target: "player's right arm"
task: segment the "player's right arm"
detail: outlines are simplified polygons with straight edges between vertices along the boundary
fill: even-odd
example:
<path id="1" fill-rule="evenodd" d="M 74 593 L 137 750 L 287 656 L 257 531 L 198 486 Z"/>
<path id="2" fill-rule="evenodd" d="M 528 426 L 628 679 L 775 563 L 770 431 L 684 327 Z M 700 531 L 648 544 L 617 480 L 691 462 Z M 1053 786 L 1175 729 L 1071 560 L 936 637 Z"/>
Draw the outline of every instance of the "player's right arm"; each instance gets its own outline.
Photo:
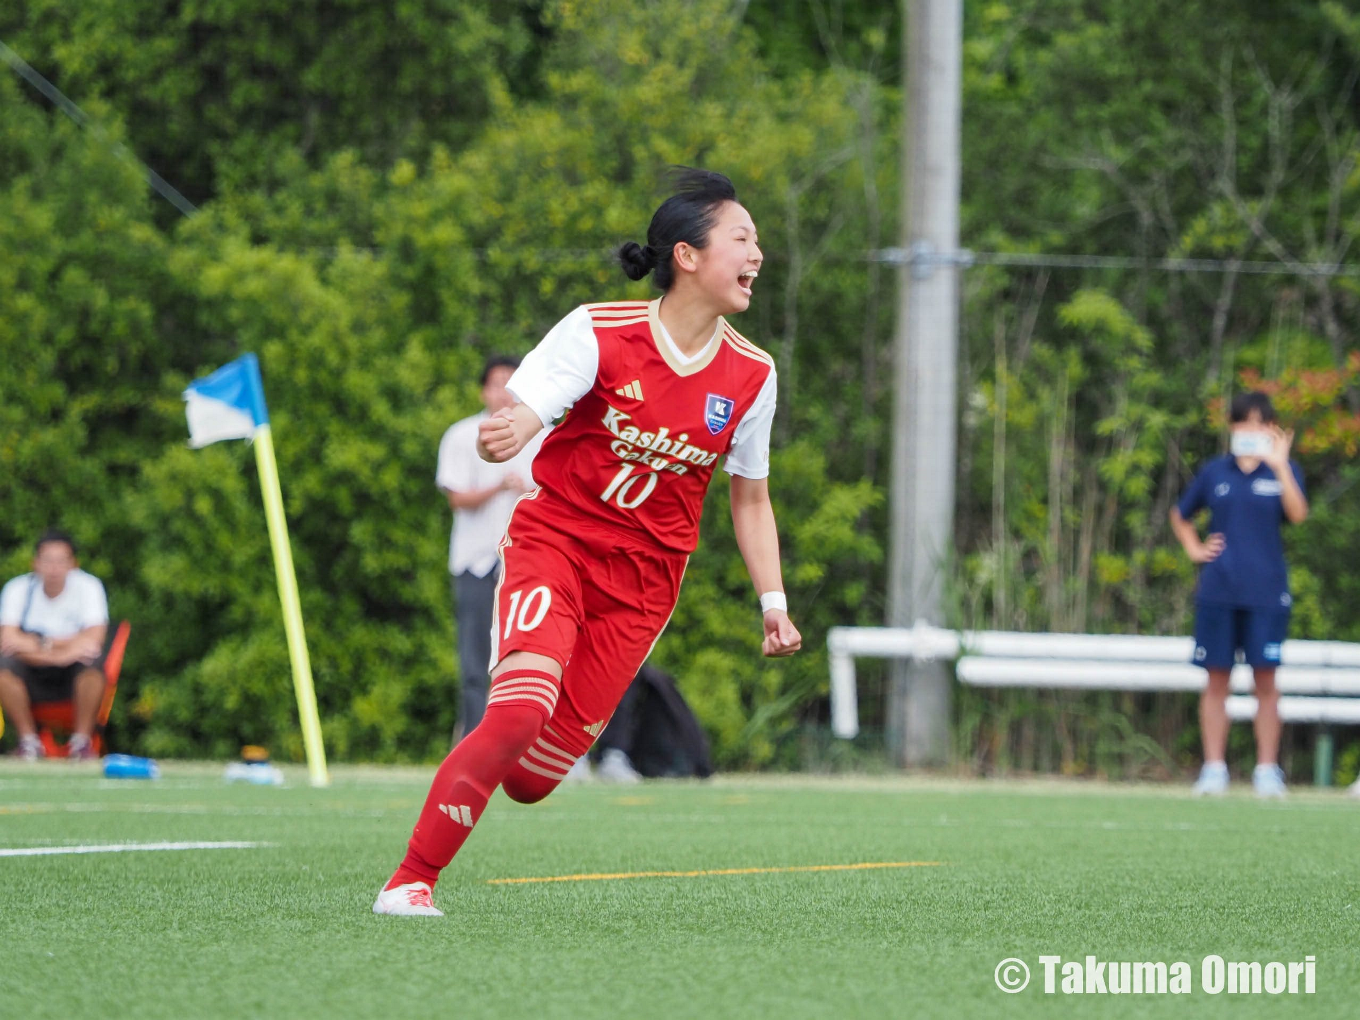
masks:
<path id="1" fill-rule="evenodd" d="M 486 461 L 503 462 L 515 456 L 547 425 L 559 417 L 592 388 L 598 371 L 599 350 L 589 310 L 582 305 L 562 319 L 525 358 L 506 386 L 518 402 L 512 409 L 499 411 L 479 424 L 477 452 Z"/>
<path id="2" fill-rule="evenodd" d="M 1170 512 L 1170 527 L 1193 563 L 1202 564 L 1212 561 L 1221 553 L 1226 543 L 1223 534 L 1211 534 L 1206 541 L 1201 541 L 1197 529 L 1194 524 L 1183 517 L 1178 508 L 1173 506 Z"/>
<path id="3" fill-rule="evenodd" d="M 1206 498 L 1208 483 L 1207 475 L 1202 471 L 1194 479 L 1178 504 L 1172 506 L 1169 513 L 1169 522 L 1172 531 L 1193 563 L 1204 564 L 1216 559 L 1226 545 L 1224 535 L 1216 533 L 1210 535 L 1207 541 L 1201 541 L 1198 531 L 1191 518 L 1208 504 Z"/>
<path id="4" fill-rule="evenodd" d="M 521 403 L 512 408 L 500 410 L 479 424 L 477 445 L 478 453 L 484 460 L 495 463 L 508 461 L 521 452 L 533 437 L 544 428 L 544 424 L 527 404 Z"/>

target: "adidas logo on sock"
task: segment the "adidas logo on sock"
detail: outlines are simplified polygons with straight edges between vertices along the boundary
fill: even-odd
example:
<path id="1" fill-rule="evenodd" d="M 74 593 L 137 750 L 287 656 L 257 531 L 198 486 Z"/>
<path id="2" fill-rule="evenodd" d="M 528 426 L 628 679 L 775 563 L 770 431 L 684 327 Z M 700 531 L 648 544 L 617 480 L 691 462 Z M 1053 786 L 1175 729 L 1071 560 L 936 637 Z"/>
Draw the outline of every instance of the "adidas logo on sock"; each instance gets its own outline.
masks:
<path id="1" fill-rule="evenodd" d="M 439 804 L 438 809 L 454 821 L 471 828 L 474 823 L 470 807 L 466 805 L 453 805 Z"/>
<path id="2" fill-rule="evenodd" d="M 643 396 L 640 381 L 636 379 L 624 387 L 616 390 L 616 394 L 639 401 L 643 401 Z"/>

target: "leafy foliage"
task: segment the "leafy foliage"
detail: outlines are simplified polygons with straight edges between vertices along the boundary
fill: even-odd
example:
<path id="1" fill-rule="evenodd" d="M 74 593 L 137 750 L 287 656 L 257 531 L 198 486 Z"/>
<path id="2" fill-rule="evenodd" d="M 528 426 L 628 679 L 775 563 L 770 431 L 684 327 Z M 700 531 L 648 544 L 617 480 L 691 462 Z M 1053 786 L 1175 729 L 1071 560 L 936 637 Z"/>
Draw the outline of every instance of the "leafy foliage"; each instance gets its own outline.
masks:
<path id="1" fill-rule="evenodd" d="M 157 91 L 146 87 L 157 61 L 101 70 L 81 54 L 147 33 L 150 10 L 94 5 L 82 14 L 90 35 L 50 52 L 71 71 L 65 83 L 127 101 L 128 130 L 138 130 L 146 103 L 177 110 L 201 97 L 202 75 L 225 74 L 234 87 L 201 118 L 139 149 L 171 178 L 216 182 L 197 217 L 164 230 L 133 172 L 5 81 L 5 105 L 20 113 L 24 144 L 66 164 L 40 195 L 24 172 L 10 175 L 9 205 L 52 255 L 13 239 L 10 330 L 27 329 L 24 376 L 6 381 L 5 408 L 17 437 L 4 538 L 12 570 L 22 570 L 29 533 L 59 515 L 95 550 L 86 564 L 108 580 L 116 610 L 137 623 L 120 711 L 123 742 L 155 754 L 229 753 L 248 739 L 300 756 L 283 635 L 251 454 L 239 445 L 185 450 L 179 392 L 190 378 L 247 349 L 263 364 L 327 744 L 340 758 L 423 759 L 439 752 L 451 727 L 456 679 L 444 562 L 448 518 L 431 480 L 435 447 L 446 424 L 475 408 L 479 361 L 492 350 L 524 351 L 575 303 L 646 291 L 621 279 L 606 248 L 644 229 L 667 163 L 703 161 L 724 167 L 750 190 L 776 264 L 768 274 L 776 308 L 745 328 L 782 358 L 786 437 L 822 419 L 808 324 L 856 311 L 850 272 L 817 280 L 811 272 L 828 248 L 857 249 L 866 210 L 828 202 L 827 188 L 854 197 L 865 185 L 849 102 L 877 116 L 866 77 L 828 72 L 781 84 L 763 73 L 749 33 L 723 4 L 635 5 L 615 0 L 512 13 L 509 5 L 486 5 L 511 41 L 543 28 L 551 37 L 536 66 L 545 99 L 526 102 L 504 75 L 504 54 L 483 45 L 463 73 L 485 86 L 486 114 L 442 119 L 356 94 L 365 63 L 342 68 L 308 41 L 322 33 L 309 19 L 339 18 L 352 36 L 368 17 L 358 6 L 279 22 L 267 4 L 216 5 L 209 14 L 231 26 Z M 882 499 L 871 483 L 846 471 L 838 481 L 817 441 L 800 438 L 778 454 L 776 497 L 790 551 L 790 590 L 813 651 L 776 669 L 759 660 L 759 616 L 732 537 L 725 491 L 714 491 L 704 545 L 659 658 L 691 691 L 725 765 L 770 763 L 825 680 L 818 633 L 860 611 L 880 545 L 861 526 Z M 284 91 L 244 77 L 236 58 L 301 65 L 301 81 L 342 115 L 299 140 Z M 127 332 L 156 356 L 149 370 L 115 364 L 107 320 L 122 300 Z M 364 53 L 391 53 L 408 29 L 401 19 L 385 33 L 369 25 Z M 131 436 L 94 417 L 107 404 L 136 416 Z M 89 162 L 116 169 L 101 193 L 84 182 Z M 42 17 L 33 17 L 21 37 L 45 55 Z M 94 446 L 117 437 L 129 445 L 115 465 Z M 17 275 L 45 273 L 66 265 L 47 292 Z M 50 466 L 70 488 L 65 494 L 43 485 Z M 75 201 L 105 205 L 101 227 Z M 343 139 L 325 126 L 355 121 Z M 171 41 L 149 48 L 173 60 Z M 445 24 L 428 42 L 458 34 Z M 79 499 L 81 485 L 106 499 Z"/>
<path id="2" fill-rule="evenodd" d="M 267 0 L 191 3 L 38 0 L 0 14 L 0 36 L 81 103 L 104 133 L 80 131 L 9 74 L 0 79 L 0 469 L 0 558 L 12 574 L 24 570 L 33 533 L 58 520 L 75 531 L 135 632 L 116 718 L 122 745 L 158 754 L 227 753 L 248 739 L 301 755 L 251 451 L 238 445 L 186 450 L 179 393 L 189 379 L 248 349 L 262 357 L 327 743 L 341 758 L 426 759 L 445 746 L 457 682 L 444 561 L 448 514 L 430 479 L 441 430 L 476 406 L 476 369 L 488 352 L 523 352 L 577 302 L 648 294 L 610 266 L 608 248 L 643 232 L 669 162 L 720 166 L 737 181 L 768 254 L 755 305 L 736 325 L 778 359 L 782 387 L 772 488 L 782 527 L 791 602 L 808 650 L 790 662 L 760 662 L 756 612 L 718 484 L 675 618 L 655 653 L 695 704 L 724 766 L 796 765 L 824 711 L 826 627 L 882 620 L 894 279 L 867 253 L 898 242 L 901 17 L 896 7 L 853 0 L 813 3 L 603 0 L 295 4 Z M 1354 500 L 1360 277 L 1309 273 L 1302 263 L 1344 262 L 1358 226 L 1360 21 L 1341 3 L 1082 3 L 1077 0 L 1001 0 L 965 6 L 963 241 L 979 251 L 1134 255 L 1129 268 L 978 266 L 963 276 L 957 529 L 949 599 L 958 624 L 1029 629 L 1177 632 L 1188 626 L 1193 573 L 1166 529 L 1167 510 L 1198 464 L 1221 448 L 1220 403 L 1239 384 L 1272 389 L 1298 440 L 1315 516 L 1289 535 L 1300 636 L 1359 637 L 1360 584 L 1346 568 L 1360 531 Z M 981 768 L 1166 769 L 1185 755 L 1189 711 L 1179 702 L 971 695 L 959 705 L 959 757 Z M 196 201 L 202 212 L 181 222 L 110 148 L 121 141 Z M 1228 272 L 1164 272 L 1158 258 L 1217 258 Z"/>

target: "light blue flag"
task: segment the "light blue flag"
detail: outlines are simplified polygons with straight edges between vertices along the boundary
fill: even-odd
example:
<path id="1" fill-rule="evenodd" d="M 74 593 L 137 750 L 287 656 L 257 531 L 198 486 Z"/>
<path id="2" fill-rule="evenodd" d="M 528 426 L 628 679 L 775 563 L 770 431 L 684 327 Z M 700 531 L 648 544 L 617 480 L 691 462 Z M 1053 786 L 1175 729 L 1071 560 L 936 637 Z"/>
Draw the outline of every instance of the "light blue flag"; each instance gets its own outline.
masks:
<path id="1" fill-rule="evenodd" d="M 191 447 L 198 448 L 223 440 L 252 438 L 260 426 L 267 425 L 269 421 L 257 356 L 249 352 L 203 378 L 194 381 L 184 392 Z"/>

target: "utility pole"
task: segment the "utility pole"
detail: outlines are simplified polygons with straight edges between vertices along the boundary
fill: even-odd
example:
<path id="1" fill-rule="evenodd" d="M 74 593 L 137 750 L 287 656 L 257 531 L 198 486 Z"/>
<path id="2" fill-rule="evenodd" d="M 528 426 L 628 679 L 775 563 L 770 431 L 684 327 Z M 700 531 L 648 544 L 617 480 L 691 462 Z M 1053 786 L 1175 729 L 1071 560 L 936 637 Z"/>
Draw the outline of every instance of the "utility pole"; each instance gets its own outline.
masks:
<path id="1" fill-rule="evenodd" d="M 904 116 L 903 250 L 899 270 L 891 503 L 889 626 L 909 627 L 918 620 L 942 625 L 942 588 L 953 532 L 956 431 L 958 252 L 959 225 L 962 0 L 905 0 L 904 53 L 907 71 Z M 948 758 L 951 710 L 950 673 L 945 663 L 894 661 L 891 667 L 887 735 L 893 763 L 909 767 L 944 763 Z"/>

